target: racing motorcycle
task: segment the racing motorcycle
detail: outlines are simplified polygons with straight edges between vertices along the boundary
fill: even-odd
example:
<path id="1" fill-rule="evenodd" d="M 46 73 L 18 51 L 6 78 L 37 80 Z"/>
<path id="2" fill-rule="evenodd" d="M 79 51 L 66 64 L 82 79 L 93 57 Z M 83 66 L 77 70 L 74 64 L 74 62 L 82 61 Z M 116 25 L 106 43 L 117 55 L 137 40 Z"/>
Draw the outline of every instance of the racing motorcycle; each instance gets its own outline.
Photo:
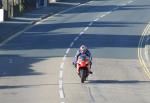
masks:
<path id="1" fill-rule="evenodd" d="M 84 55 L 81 55 L 79 56 L 77 61 L 76 68 L 78 72 L 78 74 L 81 79 L 81 83 L 84 83 L 84 80 L 85 82 L 89 74 L 88 68 L 90 68 L 91 62 L 90 63 L 90 58 L 87 56 L 83 54 Z"/>

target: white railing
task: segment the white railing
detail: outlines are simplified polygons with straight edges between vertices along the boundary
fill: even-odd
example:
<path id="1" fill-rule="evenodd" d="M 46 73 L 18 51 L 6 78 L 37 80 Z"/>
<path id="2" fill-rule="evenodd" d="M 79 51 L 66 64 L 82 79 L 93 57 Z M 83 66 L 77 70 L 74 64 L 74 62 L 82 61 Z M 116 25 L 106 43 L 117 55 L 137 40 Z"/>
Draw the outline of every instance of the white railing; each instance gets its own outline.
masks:
<path id="1" fill-rule="evenodd" d="M 4 20 L 4 10 L 2 9 L 0 9 L 0 22 L 3 22 Z"/>

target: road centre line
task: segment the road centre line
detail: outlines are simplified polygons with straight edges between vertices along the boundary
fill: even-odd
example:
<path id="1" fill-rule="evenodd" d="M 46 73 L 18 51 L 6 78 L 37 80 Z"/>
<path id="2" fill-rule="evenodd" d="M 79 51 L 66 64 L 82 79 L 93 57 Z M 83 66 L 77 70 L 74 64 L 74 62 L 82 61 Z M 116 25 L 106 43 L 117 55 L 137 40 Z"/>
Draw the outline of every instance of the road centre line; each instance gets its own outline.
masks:
<path id="1" fill-rule="evenodd" d="M 112 10 L 113 11 L 119 9 L 119 7 L 117 7 Z"/>
<path id="2" fill-rule="evenodd" d="M 95 22 L 99 20 L 99 18 L 94 19 L 96 20 L 92 20 Z"/>
<path id="3" fill-rule="evenodd" d="M 133 2 L 134 1 L 129 1 L 128 4 Z"/>
<path id="4" fill-rule="evenodd" d="M 65 96 L 64 95 L 64 91 L 61 89 L 59 91 L 60 97 L 62 100 Z"/>
<path id="5" fill-rule="evenodd" d="M 104 14 L 100 16 L 102 18 L 107 15 L 105 14 Z"/>
<path id="6" fill-rule="evenodd" d="M 68 48 L 66 52 L 66 54 L 68 54 L 70 50 L 70 48 Z"/>
<path id="7" fill-rule="evenodd" d="M 60 80 L 61 79 L 63 78 L 63 70 L 60 70 L 59 73 Z"/>
<path id="8" fill-rule="evenodd" d="M 78 36 L 73 40 L 76 41 L 79 39 L 79 36 Z"/>
<path id="9" fill-rule="evenodd" d="M 122 6 L 126 6 L 127 4 L 128 3 L 124 3 L 123 5 L 122 3 Z"/>
<path id="10" fill-rule="evenodd" d="M 65 54 L 62 60 L 63 60 L 63 64 L 66 59 L 67 55 Z"/>
<path id="11" fill-rule="evenodd" d="M 59 80 L 59 84 L 62 85 L 63 84 L 63 80 Z"/>
<path id="12" fill-rule="evenodd" d="M 7 39 L 2 43 L 0 45 L 1 46 L 5 45 L 6 43 L 13 39 L 21 34 L 34 26 L 35 26 L 53 17 L 59 14 L 61 14 L 69 11 L 79 7 L 83 5 L 80 4 L 72 8 L 62 11 L 47 18 L 35 23 L 35 24 L 30 26 L 19 32 Z M 64 91 L 62 88 L 59 90 L 60 98 L 64 98 L 65 96 L 64 95 Z M 63 63 L 65 61 L 68 53 L 69 53 L 70 49 L 69 47 L 66 52 L 66 53 L 63 58 Z M 76 41 L 80 38 L 78 37 L 77 37 L 73 40 Z M 93 24 L 93 22 L 91 22 L 92 24 L 88 24 L 91 26 Z M 58 85 L 61 86 L 63 87 L 63 84 Z M 64 69 L 62 65 L 62 68 L 59 69 Z M 62 101 L 61 103 L 66 103 Z"/>
<path id="13" fill-rule="evenodd" d="M 74 43 L 73 41 L 70 45 L 70 49 L 74 44 Z"/>
<path id="14" fill-rule="evenodd" d="M 106 12 L 106 15 L 108 15 L 114 11 L 108 11 L 110 12 Z"/>
<path id="15" fill-rule="evenodd" d="M 64 66 L 64 62 L 62 62 L 60 66 L 60 67 L 62 70 Z M 66 58 L 65 56 L 64 58 Z"/>
<path id="16" fill-rule="evenodd" d="M 96 18 L 96 19 L 89 23 L 87 28 L 86 26 L 84 29 L 84 30 L 79 33 L 79 35 L 74 38 L 70 45 L 70 46 L 66 51 L 66 53 L 63 58 L 63 64 L 65 62 L 67 55 L 68 54 L 70 50 L 78 39 L 79 39 L 80 36 L 84 34 L 84 32 L 88 30 L 90 25 L 91 27 L 92 25 L 92 24 L 100 19 L 101 18 Z M 59 91 L 60 97 L 61 99 L 65 98 L 63 87 L 63 74 L 64 64 L 62 65 L 61 63 L 62 71 L 60 68 L 60 72 L 59 76 L 60 74 L 59 87 Z M 99 17 L 101 17 L 102 18 L 107 15 L 113 12 L 113 10 L 119 9 L 118 8 L 120 7 L 117 7 L 115 8 L 111 11 L 110 11 L 106 13 Z M 61 101 L 61 103 L 66 103 L 63 101 Z M 81 6 L 84 4 L 80 5 Z"/>
<path id="17" fill-rule="evenodd" d="M 80 37 L 83 33 L 84 35 L 84 31 L 83 31 L 82 32 L 81 31 L 79 35 Z"/>
<path id="18" fill-rule="evenodd" d="M 63 89 L 63 80 L 59 80 L 59 89 Z"/>
<path id="19" fill-rule="evenodd" d="M 93 24 L 93 22 L 90 22 L 89 26 L 92 26 Z"/>
<path id="20" fill-rule="evenodd" d="M 83 31 L 85 32 L 86 31 L 90 28 L 88 27 L 86 27 Z"/>

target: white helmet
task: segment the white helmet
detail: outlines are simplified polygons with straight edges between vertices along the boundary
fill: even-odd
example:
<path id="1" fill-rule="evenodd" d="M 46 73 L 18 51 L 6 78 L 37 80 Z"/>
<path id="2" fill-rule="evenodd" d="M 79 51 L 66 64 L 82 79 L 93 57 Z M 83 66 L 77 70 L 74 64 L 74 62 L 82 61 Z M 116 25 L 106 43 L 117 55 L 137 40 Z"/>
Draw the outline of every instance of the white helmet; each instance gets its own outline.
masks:
<path id="1" fill-rule="evenodd" d="M 87 51 L 87 47 L 85 45 L 81 45 L 80 48 L 81 53 L 85 53 Z"/>

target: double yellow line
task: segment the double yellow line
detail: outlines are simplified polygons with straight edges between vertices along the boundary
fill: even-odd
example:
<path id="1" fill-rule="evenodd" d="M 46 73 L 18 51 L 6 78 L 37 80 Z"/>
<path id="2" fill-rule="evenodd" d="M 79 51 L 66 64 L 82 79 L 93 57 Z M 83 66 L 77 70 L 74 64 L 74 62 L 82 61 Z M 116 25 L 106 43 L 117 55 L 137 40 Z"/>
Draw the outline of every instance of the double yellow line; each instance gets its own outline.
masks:
<path id="1" fill-rule="evenodd" d="M 149 29 L 150 31 L 150 23 L 149 23 L 144 30 L 141 36 L 138 47 L 138 58 L 141 65 L 144 71 L 150 80 L 150 70 L 149 70 L 147 65 L 144 60 L 142 53 L 143 49 L 146 49 L 144 48 L 146 47 L 143 48 L 143 42 L 144 44 L 145 42 L 144 41 L 146 37 L 146 34 L 147 36 Z M 145 46 L 145 44 L 144 45 Z"/>

